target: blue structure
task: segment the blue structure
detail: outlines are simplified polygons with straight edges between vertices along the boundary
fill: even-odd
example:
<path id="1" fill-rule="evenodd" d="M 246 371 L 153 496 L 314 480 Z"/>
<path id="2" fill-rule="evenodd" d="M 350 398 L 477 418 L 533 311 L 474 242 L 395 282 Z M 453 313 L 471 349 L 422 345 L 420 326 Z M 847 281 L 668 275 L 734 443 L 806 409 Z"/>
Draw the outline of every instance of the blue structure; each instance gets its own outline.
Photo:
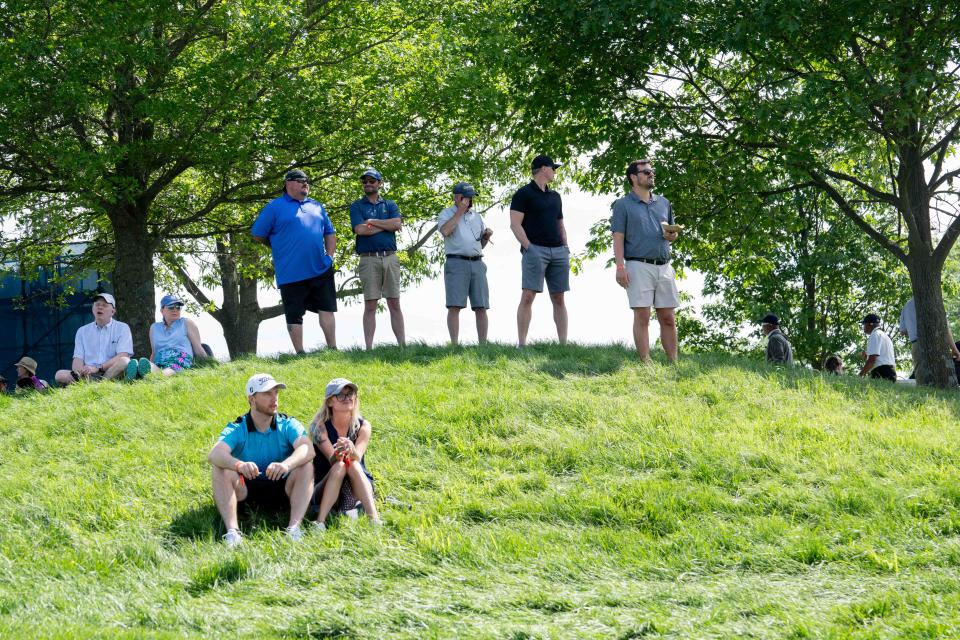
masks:
<path id="1" fill-rule="evenodd" d="M 53 384 L 55 370 L 71 367 L 75 334 L 79 327 L 91 321 L 92 300 L 97 291 L 113 291 L 110 287 L 104 287 L 98 272 L 91 271 L 80 277 L 64 280 L 65 274 L 69 274 L 69 255 L 57 259 L 56 264 L 41 269 L 28 280 L 18 273 L 16 265 L 7 265 L 7 269 L 0 277 L 0 371 L 7 380 L 9 389 L 14 388 L 17 376 L 14 364 L 25 354 L 38 361 L 37 376 Z"/>

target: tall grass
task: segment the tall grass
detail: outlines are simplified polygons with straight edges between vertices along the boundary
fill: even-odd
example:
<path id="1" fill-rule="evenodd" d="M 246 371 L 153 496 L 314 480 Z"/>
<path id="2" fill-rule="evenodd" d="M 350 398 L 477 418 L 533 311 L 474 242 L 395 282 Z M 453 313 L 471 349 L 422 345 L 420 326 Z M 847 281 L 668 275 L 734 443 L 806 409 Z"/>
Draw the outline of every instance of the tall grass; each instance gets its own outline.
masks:
<path id="1" fill-rule="evenodd" d="M 418 347 L 323 353 L 277 361 L 251 359 L 135 384 L 90 384 L 42 395 L 0 399 L 0 637 L 327 637 L 630 638 L 651 637 L 934 638 L 960 636 L 960 403 L 949 393 L 769 368 L 759 363 L 719 356 L 685 357 L 676 366 L 639 364 L 624 347 L 439 348 Z M 327 380 L 344 375 L 361 385 L 361 412 L 375 427 L 367 461 L 376 478 L 386 527 L 346 519 L 296 545 L 282 535 L 283 518 L 250 513 L 241 521 L 248 540 L 234 552 L 219 542 L 223 529 L 212 502 L 205 456 L 224 424 L 246 411 L 242 384 L 256 371 L 268 371 L 290 386 L 281 395 L 281 409 L 307 422 L 318 406 Z"/>

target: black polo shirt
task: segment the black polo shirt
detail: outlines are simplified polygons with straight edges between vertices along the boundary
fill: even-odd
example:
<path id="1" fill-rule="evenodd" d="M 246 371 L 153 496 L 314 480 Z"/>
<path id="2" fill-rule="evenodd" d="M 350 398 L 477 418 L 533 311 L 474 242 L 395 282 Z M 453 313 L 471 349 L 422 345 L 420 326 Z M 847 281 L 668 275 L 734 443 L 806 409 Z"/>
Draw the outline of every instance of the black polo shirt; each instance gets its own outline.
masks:
<path id="1" fill-rule="evenodd" d="M 529 184 L 519 189 L 514 195 L 511 202 L 510 209 L 524 214 L 521 225 L 531 243 L 539 246 L 550 247 L 558 247 L 563 246 L 563 239 L 559 227 L 559 221 L 563 219 L 561 197 L 559 193 L 548 188 L 542 191 L 535 182 L 531 180 Z"/>

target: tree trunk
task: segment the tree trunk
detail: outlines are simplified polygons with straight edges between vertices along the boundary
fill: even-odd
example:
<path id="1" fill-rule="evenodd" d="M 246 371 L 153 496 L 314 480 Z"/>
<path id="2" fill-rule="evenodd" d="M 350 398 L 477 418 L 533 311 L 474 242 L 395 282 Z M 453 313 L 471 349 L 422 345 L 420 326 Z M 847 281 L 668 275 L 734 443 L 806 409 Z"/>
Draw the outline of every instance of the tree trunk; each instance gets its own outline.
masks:
<path id="1" fill-rule="evenodd" d="M 128 204 L 107 213 L 112 221 L 115 243 L 115 262 L 113 277 L 113 284 L 117 306 L 116 318 L 128 324 L 133 335 L 134 357 L 146 357 L 150 355 L 149 328 L 155 320 L 155 273 L 153 260 L 154 243 L 147 231 L 147 214 Z"/>
<path id="2" fill-rule="evenodd" d="M 941 270 L 934 266 L 932 256 L 917 256 L 912 250 L 907 262 L 916 306 L 918 345 L 918 360 L 915 364 L 917 383 L 923 385 L 929 385 L 941 388 L 953 387 L 957 385 L 954 367 L 949 364 L 948 329 L 942 296 L 941 281 Z"/>
<path id="3" fill-rule="evenodd" d="M 917 384 L 946 388 L 957 385 L 954 368 L 947 363 L 948 344 L 948 329 L 942 297 L 941 281 L 943 264 L 935 258 L 930 216 L 930 193 L 926 182 L 922 156 L 915 145 L 903 145 L 900 150 L 900 162 L 897 179 L 900 189 L 902 213 L 907 220 L 915 223 L 908 236 L 909 253 L 905 256 L 916 306 L 918 345 L 918 360 L 915 364 Z"/>

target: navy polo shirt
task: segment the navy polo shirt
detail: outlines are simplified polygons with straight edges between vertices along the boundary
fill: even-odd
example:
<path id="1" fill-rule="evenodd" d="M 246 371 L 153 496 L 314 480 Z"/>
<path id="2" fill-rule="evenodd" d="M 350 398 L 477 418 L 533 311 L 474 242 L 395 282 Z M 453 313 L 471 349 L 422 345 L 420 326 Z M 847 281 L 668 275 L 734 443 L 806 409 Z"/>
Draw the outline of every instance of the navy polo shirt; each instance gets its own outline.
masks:
<path id="1" fill-rule="evenodd" d="M 301 202 L 285 193 L 267 204 L 260 212 L 251 229 L 252 235 L 269 239 L 273 258 L 277 286 L 310 279 L 325 273 L 334 263 L 326 253 L 324 241 L 326 236 L 335 234 L 334 228 L 322 204 L 310 198 Z"/>
<path id="2" fill-rule="evenodd" d="M 666 198 L 652 194 L 650 202 L 644 202 L 631 190 L 627 195 L 619 199 L 614 203 L 611 221 L 611 232 L 624 234 L 624 258 L 641 258 L 661 260 L 671 260 L 671 247 L 669 242 L 664 239 L 661 222 L 675 223 L 671 204 Z"/>
<path id="3" fill-rule="evenodd" d="M 371 219 L 378 219 L 383 220 L 402 217 L 398 207 L 394 201 L 381 198 L 375 203 L 371 203 L 369 199 L 365 197 L 353 202 L 350 206 L 350 218 L 352 227 L 362 224 Z M 397 250 L 395 232 L 382 231 L 370 236 L 357 236 L 356 243 L 356 253 Z"/>
<path id="4" fill-rule="evenodd" d="M 300 437 L 306 435 L 306 431 L 299 421 L 282 413 L 275 415 L 268 430 L 264 432 L 257 431 L 249 412 L 235 421 L 228 424 L 222 431 L 218 440 L 226 443 L 229 447 L 232 455 L 242 461 L 253 461 L 263 475 L 268 465 L 274 462 L 281 462 L 291 455 L 294 450 L 294 442 Z"/>
<path id="5" fill-rule="evenodd" d="M 547 187 L 545 191 L 540 189 L 536 182 L 532 181 L 514 194 L 509 208 L 524 214 L 521 225 L 531 243 L 539 246 L 550 247 L 559 247 L 564 245 L 558 222 L 563 219 L 561 195 Z"/>

